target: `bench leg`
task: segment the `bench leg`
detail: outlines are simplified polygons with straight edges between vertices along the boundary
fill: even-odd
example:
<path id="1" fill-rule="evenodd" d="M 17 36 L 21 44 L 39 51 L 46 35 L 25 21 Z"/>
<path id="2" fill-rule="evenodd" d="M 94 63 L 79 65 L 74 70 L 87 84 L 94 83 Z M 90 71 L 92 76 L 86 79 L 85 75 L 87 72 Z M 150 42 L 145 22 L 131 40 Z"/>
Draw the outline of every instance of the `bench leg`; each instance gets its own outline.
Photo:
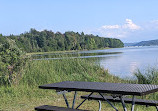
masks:
<path id="1" fill-rule="evenodd" d="M 135 96 L 133 94 L 132 103 L 131 111 L 134 111 L 135 100 Z"/>
<path id="2" fill-rule="evenodd" d="M 89 94 L 88 97 L 83 100 L 76 108 L 77 109 L 90 97 L 93 93 L 93 92 Z"/>
<path id="3" fill-rule="evenodd" d="M 105 101 L 106 101 L 117 111 L 119 110 L 115 107 L 114 106 L 111 102 L 104 97 L 101 93 L 99 93 Z"/>
<path id="4" fill-rule="evenodd" d="M 99 104 L 99 111 L 101 111 L 101 102 L 102 101 L 98 100 Z"/>
<path id="5" fill-rule="evenodd" d="M 64 99 L 67 106 L 69 109 L 69 104 L 65 94 L 63 94 Z"/>
<path id="6" fill-rule="evenodd" d="M 74 108 L 74 107 L 76 99 L 77 91 L 75 91 L 73 102 L 72 107 L 73 110 Z"/>
<path id="7" fill-rule="evenodd" d="M 124 109 L 124 111 L 127 111 L 127 109 L 125 105 L 125 103 L 122 96 L 120 96 L 120 98 L 122 105 Z"/>

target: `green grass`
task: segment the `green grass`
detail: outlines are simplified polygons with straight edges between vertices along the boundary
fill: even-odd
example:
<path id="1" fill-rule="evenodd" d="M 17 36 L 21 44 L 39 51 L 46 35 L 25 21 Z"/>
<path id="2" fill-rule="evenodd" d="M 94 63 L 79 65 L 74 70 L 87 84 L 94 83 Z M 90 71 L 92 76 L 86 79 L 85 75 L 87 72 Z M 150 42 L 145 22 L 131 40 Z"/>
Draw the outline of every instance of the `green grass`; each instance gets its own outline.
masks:
<path id="1" fill-rule="evenodd" d="M 118 77 L 110 75 L 107 71 L 94 64 L 94 60 L 78 59 L 60 59 L 58 60 L 46 60 L 32 61 L 28 62 L 23 71 L 21 79 L 18 84 L 15 85 L 11 87 L 1 86 L 0 89 L 1 100 L 0 101 L 0 110 L 9 111 L 33 111 L 34 107 L 37 106 L 41 105 L 46 104 L 50 105 L 65 106 L 64 100 L 63 99 L 61 95 L 57 95 L 55 91 L 53 90 L 47 90 L 39 89 L 38 86 L 39 85 L 58 82 L 63 81 L 91 81 L 106 82 L 110 82 L 121 83 L 119 82 L 128 83 L 132 82 L 134 81 L 123 80 Z M 98 103 L 95 101 L 86 101 L 86 102 L 81 108 L 85 109 L 89 109 L 97 111 L 98 109 Z M 145 108 L 140 106 L 136 106 L 136 111 L 145 111 L 143 110 L 149 111 L 154 110 L 156 109 L 149 108 Z M 103 108 L 106 108 L 106 111 L 113 111 L 113 110 L 109 105 L 105 104 L 103 104 Z M 82 100 L 78 98 L 81 95 L 86 93 L 80 92 L 77 99 L 77 105 Z M 73 92 L 68 94 L 69 101 L 72 100 L 73 96 Z M 119 105 L 116 104 L 116 108 L 117 106 L 121 111 L 122 109 L 121 104 Z"/>
<path id="2" fill-rule="evenodd" d="M 141 72 L 139 69 L 138 71 L 134 73 L 137 79 L 137 83 L 140 84 L 153 84 L 158 85 L 158 68 L 156 67 L 151 67 L 147 68 L 144 72 Z M 152 94 L 148 96 L 146 96 L 147 99 L 151 99 L 158 100 L 158 93 L 153 93 L 155 94 Z"/>
<path id="3" fill-rule="evenodd" d="M 147 71 L 141 72 L 139 69 L 136 73 L 135 71 L 135 76 L 136 76 L 138 81 L 137 82 L 141 84 L 158 84 L 158 69 L 155 67 L 150 67 L 147 69 L 145 70 Z"/>
<path id="4" fill-rule="evenodd" d="M 27 65 L 24 72 L 22 79 L 20 82 L 20 84 L 31 86 L 34 85 L 39 85 L 48 83 L 52 83 L 57 82 L 70 80 L 68 81 L 97 81 L 118 82 L 125 81 L 118 77 L 110 75 L 107 71 L 103 69 L 96 65 L 94 65 L 94 61 L 92 60 L 81 59 L 75 58 L 77 59 L 67 59 L 49 60 L 45 60 L 33 61 L 28 64 Z"/>

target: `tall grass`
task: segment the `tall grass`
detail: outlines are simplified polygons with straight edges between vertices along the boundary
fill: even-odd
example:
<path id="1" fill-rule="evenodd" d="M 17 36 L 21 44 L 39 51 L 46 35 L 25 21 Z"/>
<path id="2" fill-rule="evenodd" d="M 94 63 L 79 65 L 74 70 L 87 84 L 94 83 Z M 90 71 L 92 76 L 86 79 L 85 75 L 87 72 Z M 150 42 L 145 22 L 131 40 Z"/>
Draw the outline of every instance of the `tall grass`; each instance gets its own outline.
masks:
<path id="1" fill-rule="evenodd" d="M 142 84 L 153 84 L 158 85 L 158 68 L 154 67 L 151 67 L 147 69 L 143 72 L 139 70 L 138 71 L 134 73 L 137 79 L 137 83 Z M 151 94 L 147 96 L 146 95 L 146 99 L 151 99 L 158 100 L 158 93 L 153 93 L 155 94 Z"/>
<path id="2" fill-rule="evenodd" d="M 57 96 L 52 90 L 42 90 L 38 88 L 38 85 L 46 84 L 51 83 L 63 81 L 85 81 L 114 82 L 120 82 L 125 81 L 117 77 L 111 75 L 105 70 L 94 64 L 93 60 L 80 59 L 76 58 L 74 59 L 68 59 L 48 60 L 41 60 L 31 61 L 27 63 L 23 71 L 22 77 L 18 85 L 10 87 L 2 86 L 0 88 L 1 101 L 0 102 L 0 110 L 23 111 L 28 111 L 33 110 L 35 106 L 37 106 L 41 104 L 53 104 L 57 102 L 53 102 L 59 99 L 60 103 L 60 105 L 64 105 L 64 103 L 60 101 L 62 100 L 62 99 L 58 97 Z"/>
<path id="3" fill-rule="evenodd" d="M 18 85 L 10 87 L 1 86 L 0 89 L 1 100 L 0 103 L 0 110 L 9 111 L 33 111 L 35 106 L 43 105 L 44 104 L 61 106 L 65 106 L 64 100 L 63 100 L 62 96 L 58 96 L 55 92 L 54 90 L 47 90 L 39 89 L 38 86 L 39 85 L 57 82 L 64 81 L 88 81 L 109 82 L 114 82 L 118 83 L 123 82 L 129 82 L 129 81 L 121 79 L 118 77 L 110 75 L 107 70 L 102 69 L 102 68 L 97 65 L 95 65 L 93 60 L 89 60 L 76 58 L 74 59 L 69 59 L 47 60 L 41 60 L 31 61 L 27 63 L 24 70 L 23 71 L 22 77 Z M 91 102 L 87 101 L 81 108 L 85 109 L 98 110 L 98 103 L 94 101 Z M 107 111 L 111 111 L 112 109 L 109 105 L 105 104 L 103 104 L 103 109 L 104 107 Z M 68 94 L 68 100 L 72 100 L 72 93 Z M 137 110 L 141 111 L 145 110 L 141 107 L 137 107 Z M 121 105 L 117 105 L 118 106 L 119 110 L 123 110 Z M 80 98 L 77 102 L 77 104 L 81 101 Z M 83 94 L 84 93 L 79 93 L 79 95 Z M 90 107 L 90 106 L 94 106 L 95 107 Z M 149 108 L 149 110 L 153 110 L 151 109 Z"/>
<path id="4" fill-rule="evenodd" d="M 140 84 L 154 84 L 158 85 L 158 69 L 154 67 L 152 67 L 148 68 L 145 72 L 141 72 L 139 69 L 138 71 L 134 73 L 137 79 L 137 82 Z"/>
<path id="5" fill-rule="evenodd" d="M 34 85 L 34 86 L 49 83 L 51 83 L 63 81 L 94 81 L 118 82 L 122 81 L 123 80 L 118 77 L 110 75 L 106 70 L 105 70 L 96 65 L 94 65 L 94 61 L 92 60 L 88 60 L 76 58 L 74 59 L 67 59 L 49 60 L 43 60 L 33 61 L 28 64 L 27 63 L 26 71 L 25 69 L 21 82 L 20 80 L 20 84 L 31 86 Z"/>

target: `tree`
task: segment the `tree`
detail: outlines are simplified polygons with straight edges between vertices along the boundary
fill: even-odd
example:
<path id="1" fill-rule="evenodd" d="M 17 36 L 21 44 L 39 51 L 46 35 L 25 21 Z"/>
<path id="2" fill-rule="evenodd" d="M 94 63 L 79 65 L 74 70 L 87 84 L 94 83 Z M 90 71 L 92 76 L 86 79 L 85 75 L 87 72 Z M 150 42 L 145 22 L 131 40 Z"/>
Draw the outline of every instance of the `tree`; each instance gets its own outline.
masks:
<path id="1" fill-rule="evenodd" d="M 96 49 L 97 47 L 94 39 L 92 38 L 91 37 L 89 45 L 90 47 L 88 48 L 92 49 Z"/>

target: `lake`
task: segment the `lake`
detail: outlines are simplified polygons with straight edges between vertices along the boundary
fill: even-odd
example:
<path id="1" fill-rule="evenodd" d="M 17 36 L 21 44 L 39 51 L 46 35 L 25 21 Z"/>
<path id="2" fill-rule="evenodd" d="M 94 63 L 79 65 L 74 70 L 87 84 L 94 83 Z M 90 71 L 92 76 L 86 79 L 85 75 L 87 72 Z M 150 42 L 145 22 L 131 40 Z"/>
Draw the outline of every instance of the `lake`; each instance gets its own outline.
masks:
<path id="1" fill-rule="evenodd" d="M 158 67 L 158 46 L 145 46 L 143 47 L 134 47 L 116 48 L 112 49 L 96 50 L 83 51 L 67 53 L 65 54 L 70 54 L 75 56 L 71 57 L 72 58 L 78 58 L 78 56 L 76 55 L 80 54 L 79 58 L 95 58 L 96 60 L 96 64 L 98 64 L 105 69 L 108 69 L 109 72 L 114 75 L 118 76 L 122 78 L 132 78 L 135 71 L 136 72 L 139 68 L 139 70 L 144 71 L 149 68 L 152 67 Z M 60 59 L 62 58 L 58 58 L 54 56 L 59 54 L 45 54 L 46 58 L 44 59 Z M 44 55 L 35 55 L 38 57 L 42 56 Z M 36 60 L 39 60 L 41 58 L 36 58 Z M 67 56 L 66 58 L 68 58 Z"/>

